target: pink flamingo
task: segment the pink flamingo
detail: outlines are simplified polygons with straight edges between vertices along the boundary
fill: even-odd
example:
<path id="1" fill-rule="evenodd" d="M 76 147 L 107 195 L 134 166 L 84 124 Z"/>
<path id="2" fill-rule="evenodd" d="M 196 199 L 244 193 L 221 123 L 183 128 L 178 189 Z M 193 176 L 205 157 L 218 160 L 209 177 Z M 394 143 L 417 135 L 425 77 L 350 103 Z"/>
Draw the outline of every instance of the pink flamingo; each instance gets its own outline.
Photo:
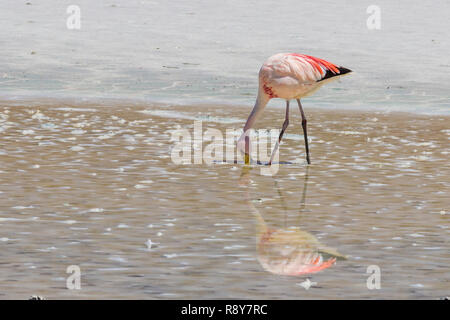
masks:
<path id="1" fill-rule="evenodd" d="M 289 124 L 289 101 L 296 98 L 302 118 L 302 125 L 305 142 L 307 164 L 311 164 L 310 159 L 307 132 L 307 121 L 300 100 L 302 98 L 310 95 L 320 88 L 324 84 L 351 72 L 351 70 L 334 64 L 322 59 L 307 55 L 294 53 L 279 53 L 269 58 L 262 66 L 259 73 L 259 87 L 258 94 L 255 105 L 248 118 L 244 127 L 244 132 L 238 142 L 238 148 L 245 153 L 245 163 L 248 164 L 250 157 L 250 151 L 249 130 L 251 129 L 271 98 L 281 98 L 286 100 L 286 110 L 285 119 L 277 142 L 272 153 L 269 163 L 270 166 L 280 143 L 284 133 Z"/>

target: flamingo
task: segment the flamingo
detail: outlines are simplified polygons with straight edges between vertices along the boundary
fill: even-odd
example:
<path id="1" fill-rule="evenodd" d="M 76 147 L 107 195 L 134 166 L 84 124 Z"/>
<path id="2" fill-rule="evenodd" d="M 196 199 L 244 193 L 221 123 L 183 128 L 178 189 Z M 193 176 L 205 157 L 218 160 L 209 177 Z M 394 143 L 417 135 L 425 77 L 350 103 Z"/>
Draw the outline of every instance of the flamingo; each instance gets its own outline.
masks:
<path id="1" fill-rule="evenodd" d="M 249 131 L 254 125 L 269 101 L 274 98 L 286 99 L 286 106 L 285 119 L 277 142 L 272 152 L 268 165 L 271 165 L 284 133 L 289 124 L 289 103 L 291 99 L 296 99 L 298 104 L 302 119 L 302 126 L 304 135 L 307 163 L 311 164 L 307 134 L 307 120 L 301 104 L 300 99 L 310 95 L 316 91 L 325 83 L 335 80 L 341 76 L 352 72 L 351 70 L 319 58 L 304 54 L 290 53 L 279 53 L 268 58 L 262 66 L 259 72 L 259 86 L 257 98 L 254 107 L 249 116 L 244 127 L 244 132 L 238 140 L 238 149 L 245 154 L 245 163 L 249 165 L 250 157 L 250 150 Z"/>

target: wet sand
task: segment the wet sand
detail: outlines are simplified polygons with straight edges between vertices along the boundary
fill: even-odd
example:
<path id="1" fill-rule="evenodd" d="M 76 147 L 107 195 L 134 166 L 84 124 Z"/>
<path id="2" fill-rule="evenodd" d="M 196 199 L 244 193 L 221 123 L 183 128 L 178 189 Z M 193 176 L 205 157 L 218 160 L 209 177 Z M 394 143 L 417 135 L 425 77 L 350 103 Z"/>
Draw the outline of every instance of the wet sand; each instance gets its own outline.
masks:
<path id="1" fill-rule="evenodd" d="M 305 166 L 304 146 L 298 110 L 292 107 L 291 124 L 281 148 L 280 161 L 285 161 L 274 176 L 262 176 L 258 165 L 245 166 L 240 163 L 174 164 L 171 159 L 171 130 L 185 128 L 192 130 L 194 120 L 203 120 L 203 128 L 241 130 L 250 107 L 142 105 L 128 103 L 110 104 L 75 104 L 46 101 L 40 102 L 0 102 L 0 247 L 0 299 L 25 299 L 32 295 L 41 295 L 47 298 L 132 299 L 190 298 L 195 299 L 231 298 L 280 299 L 437 298 L 448 295 L 450 290 L 449 262 L 450 118 L 445 116 L 420 116 L 403 113 L 314 110 L 308 102 L 304 103 L 308 119 L 312 165 Z M 259 128 L 280 128 L 284 117 L 283 109 L 268 108 L 258 123 Z M 66 267 L 77 264 L 81 269 L 81 290 L 66 290 Z M 372 264 L 381 268 L 381 290 L 367 290 L 367 268 Z M 306 291 L 303 284 L 308 278 L 314 285 Z"/>

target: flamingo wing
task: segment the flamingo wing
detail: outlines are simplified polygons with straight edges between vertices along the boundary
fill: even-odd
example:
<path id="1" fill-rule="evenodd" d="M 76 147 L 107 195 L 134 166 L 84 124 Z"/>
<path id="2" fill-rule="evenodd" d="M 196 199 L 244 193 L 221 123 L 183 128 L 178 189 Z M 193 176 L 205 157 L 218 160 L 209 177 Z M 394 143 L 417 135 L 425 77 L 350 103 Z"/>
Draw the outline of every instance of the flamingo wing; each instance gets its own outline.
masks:
<path id="1" fill-rule="evenodd" d="M 299 84 L 311 84 L 325 80 L 333 77 L 342 75 L 351 72 L 351 70 L 336 65 L 323 59 L 322 59 L 307 55 L 294 53 L 286 53 L 282 54 L 278 54 L 270 58 L 263 67 L 268 71 L 270 71 L 271 78 L 282 78 L 289 77 L 296 81 Z"/>

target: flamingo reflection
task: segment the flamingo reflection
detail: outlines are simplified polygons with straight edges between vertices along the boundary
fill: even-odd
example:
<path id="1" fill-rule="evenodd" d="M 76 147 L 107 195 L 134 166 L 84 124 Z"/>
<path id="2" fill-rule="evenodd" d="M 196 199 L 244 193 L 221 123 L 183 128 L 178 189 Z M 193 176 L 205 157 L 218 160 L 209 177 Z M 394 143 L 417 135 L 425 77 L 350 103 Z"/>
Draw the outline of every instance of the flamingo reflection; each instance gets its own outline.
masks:
<path id="1" fill-rule="evenodd" d="M 315 236 L 308 232 L 297 228 L 272 228 L 266 222 L 258 209 L 251 201 L 247 187 L 246 194 L 248 204 L 256 219 L 257 225 L 257 256 L 261 266 L 267 271 L 279 275 L 300 276 L 318 272 L 334 265 L 337 259 L 345 259 L 346 257 L 334 249 L 323 245 Z M 251 168 L 244 166 L 240 179 L 240 186 L 248 186 L 250 179 L 250 174 Z M 306 171 L 302 197 L 300 204 L 300 213 L 305 210 L 305 204 L 308 175 L 308 171 Z M 284 201 L 279 188 L 275 180 L 274 181 L 281 200 Z"/>

